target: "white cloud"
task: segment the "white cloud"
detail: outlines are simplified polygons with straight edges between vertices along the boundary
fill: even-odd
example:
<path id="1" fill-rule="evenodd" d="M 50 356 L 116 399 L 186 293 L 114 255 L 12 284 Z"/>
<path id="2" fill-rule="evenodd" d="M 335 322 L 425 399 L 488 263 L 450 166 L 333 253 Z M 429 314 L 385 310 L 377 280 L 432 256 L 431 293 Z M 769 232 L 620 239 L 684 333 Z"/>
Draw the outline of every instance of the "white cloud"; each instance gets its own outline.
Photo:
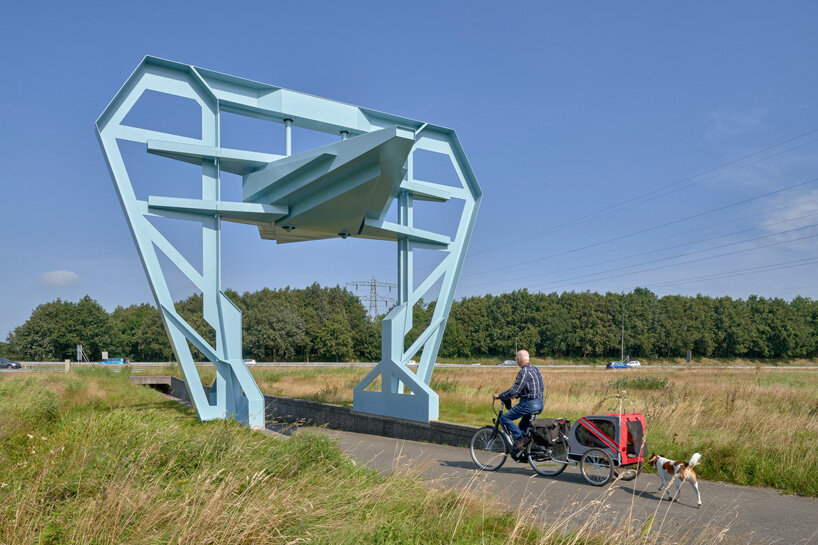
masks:
<path id="1" fill-rule="evenodd" d="M 780 234 L 772 239 L 775 242 L 795 241 L 797 239 L 804 239 L 791 244 L 787 244 L 786 247 L 794 250 L 813 251 L 818 247 L 818 237 L 814 237 L 818 232 L 818 193 L 818 189 L 798 194 L 785 194 L 771 202 L 770 210 L 762 214 L 761 228 L 771 234 Z"/>
<path id="2" fill-rule="evenodd" d="M 75 272 L 64 270 L 57 270 L 43 273 L 40 277 L 40 279 L 47 287 L 65 287 L 76 283 L 79 281 L 79 277 Z"/>
<path id="3" fill-rule="evenodd" d="M 773 203 L 774 210 L 774 214 L 770 213 L 764 223 L 765 229 L 774 232 L 792 228 L 794 226 L 816 223 L 817 219 L 813 216 L 818 212 L 818 190 L 814 190 L 793 195 L 782 196 Z M 794 225 L 779 226 L 774 224 L 785 220 L 792 221 Z"/>
<path id="4" fill-rule="evenodd" d="M 763 116 L 765 112 L 759 108 L 755 110 L 740 112 L 731 112 L 722 110 L 710 113 L 713 124 L 710 129 L 710 136 L 715 139 L 727 138 L 742 134 L 757 128 L 761 126 Z"/>

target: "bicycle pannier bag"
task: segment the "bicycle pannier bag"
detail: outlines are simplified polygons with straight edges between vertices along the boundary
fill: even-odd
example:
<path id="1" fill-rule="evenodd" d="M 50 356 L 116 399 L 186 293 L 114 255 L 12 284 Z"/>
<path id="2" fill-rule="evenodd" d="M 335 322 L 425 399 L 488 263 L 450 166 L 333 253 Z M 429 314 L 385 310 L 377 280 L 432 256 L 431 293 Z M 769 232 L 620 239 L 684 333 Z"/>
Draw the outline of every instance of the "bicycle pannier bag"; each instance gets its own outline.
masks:
<path id="1" fill-rule="evenodd" d="M 558 423 L 556 419 L 544 418 L 536 421 L 532 433 L 534 441 L 541 446 L 548 446 L 558 438 Z"/>

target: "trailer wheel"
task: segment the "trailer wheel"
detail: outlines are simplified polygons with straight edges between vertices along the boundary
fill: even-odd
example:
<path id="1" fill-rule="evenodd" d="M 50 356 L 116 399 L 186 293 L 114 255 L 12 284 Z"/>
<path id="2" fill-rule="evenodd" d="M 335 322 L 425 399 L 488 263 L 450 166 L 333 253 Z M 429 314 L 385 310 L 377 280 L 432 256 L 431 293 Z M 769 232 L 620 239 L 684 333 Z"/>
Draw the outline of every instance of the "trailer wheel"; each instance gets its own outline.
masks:
<path id="1" fill-rule="evenodd" d="M 591 449 L 583 453 L 580 464 L 582 474 L 586 481 L 595 486 L 602 486 L 610 481 L 614 472 L 614 467 L 611 458 L 605 451 L 598 449 Z"/>
<path id="2" fill-rule="evenodd" d="M 638 462 L 635 467 L 629 467 L 622 470 L 618 472 L 618 476 L 621 480 L 625 481 L 629 481 L 634 480 L 637 476 L 641 474 L 643 462 Z"/>

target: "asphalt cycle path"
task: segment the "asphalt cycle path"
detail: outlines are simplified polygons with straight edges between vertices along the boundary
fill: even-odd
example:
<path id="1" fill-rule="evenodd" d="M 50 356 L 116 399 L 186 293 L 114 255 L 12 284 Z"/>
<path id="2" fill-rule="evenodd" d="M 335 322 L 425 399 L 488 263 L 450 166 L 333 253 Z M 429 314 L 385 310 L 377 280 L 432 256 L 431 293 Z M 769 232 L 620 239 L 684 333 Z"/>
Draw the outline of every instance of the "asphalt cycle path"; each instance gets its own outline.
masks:
<path id="1" fill-rule="evenodd" d="M 656 474 L 642 474 L 633 481 L 617 481 L 602 487 L 591 486 L 582 478 L 578 466 L 570 466 L 558 477 L 542 477 L 535 474 L 529 465 L 516 462 L 509 457 L 504 466 L 496 472 L 480 472 L 474 465 L 468 449 L 320 428 L 299 428 L 316 430 L 335 438 L 343 450 L 355 460 L 384 473 L 399 470 L 413 471 L 434 486 L 463 489 L 494 500 L 512 509 L 529 509 L 532 516 L 544 522 L 574 528 L 581 527 L 622 530 L 628 525 L 638 533 L 649 520 L 652 530 L 701 543 L 737 543 L 818 544 L 818 499 L 787 495 L 774 490 L 741 486 L 711 481 L 699 480 L 703 506 L 698 509 L 695 493 L 689 483 L 684 483 L 675 503 L 661 500 L 660 479 Z"/>

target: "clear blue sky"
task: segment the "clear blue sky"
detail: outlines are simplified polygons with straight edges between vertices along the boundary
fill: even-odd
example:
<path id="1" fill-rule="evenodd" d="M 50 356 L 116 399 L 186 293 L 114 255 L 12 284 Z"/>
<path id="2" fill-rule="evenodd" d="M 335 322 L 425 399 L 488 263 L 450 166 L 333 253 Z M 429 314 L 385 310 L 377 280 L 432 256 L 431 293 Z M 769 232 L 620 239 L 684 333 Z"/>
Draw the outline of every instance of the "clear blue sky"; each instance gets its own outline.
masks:
<path id="1" fill-rule="evenodd" d="M 818 297 L 817 264 L 802 260 L 818 259 L 818 222 L 818 181 L 711 213 L 706 212 L 818 177 L 818 131 L 818 111 L 818 5 L 814 2 L 462 2 L 336 2 L 180 3 L 147 1 L 135 3 L 15 3 L 5 7 L 0 24 L 2 79 L 0 95 L 0 338 L 25 320 L 36 305 L 58 297 L 72 300 L 89 293 L 107 308 L 152 300 L 148 286 L 93 131 L 93 122 L 144 55 L 153 55 L 456 128 L 485 194 L 458 296 L 516 289 L 621 291 L 644 285 L 659 293 Z M 241 291 L 318 282 L 331 285 L 375 277 L 386 282 L 396 278 L 393 246 L 352 240 L 279 245 L 260 240 L 254 230 L 232 226 L 225 231 L 225 286 Z M 269 134 L 271 152 L 279 151 L 281 135 L 272 129 L 234 125 L 232 141 L 264 150 L 258 135 Z M 707 174 L 642 198 L 632 199 L 703 172 Z"/>

